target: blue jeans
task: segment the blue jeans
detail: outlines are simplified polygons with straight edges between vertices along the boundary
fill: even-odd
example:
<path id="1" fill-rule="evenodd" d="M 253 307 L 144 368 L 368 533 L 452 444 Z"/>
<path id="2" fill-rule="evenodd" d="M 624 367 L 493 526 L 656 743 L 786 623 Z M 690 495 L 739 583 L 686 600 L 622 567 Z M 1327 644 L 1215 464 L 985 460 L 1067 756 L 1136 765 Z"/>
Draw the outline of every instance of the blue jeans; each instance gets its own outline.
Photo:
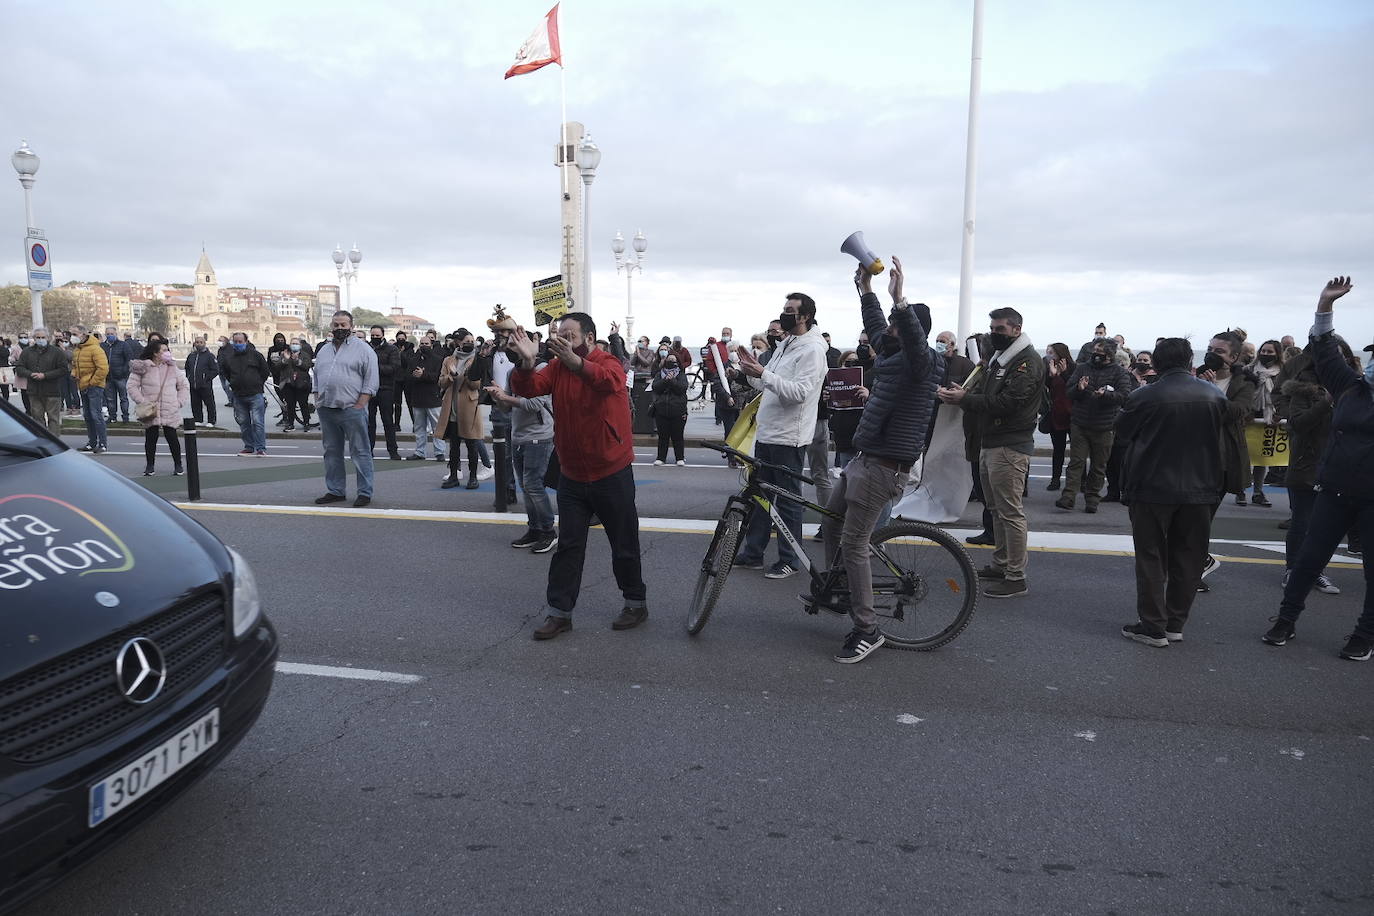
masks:
<path id="1" fill-rule="evenodd" d="M 426 457 L 426 445 L 432 442 L 435 456 L 440 458 L 444 457 L 445 451 L 444 441 L 441 437 L 443 431 L 437 430 L 437 424 L 441 408 L 423 408 L 411 407 L 411 413 L 415 438 L 415 455 Z"/>
<path id="2" fill-rule="evenodd" d="M 90 387 L 81 391 L 81 401 L 83 416 L 87 429 L 88 443 L 91 447 L 106 447 L 107 441 L 104 402 L 105 389 L 98 387 Z"/>
<path id="3" fill-rule="evenodd" d="M 247 398 L 233 395 L 234 418 L 240 429 L 242 441 L 245 449 L 253 451 L 266 451 L 265 414 L 265 398 L 262 393 Z"/>
<path id="4" fill-rule="evenodd" d="M 1365 591 L 1362 613 L 1355 626 L 1355 634 L 1374 640 L 1374 561 L 1369 557 L 1368 548 L 1374 541 L 1374 500 L 1331 493 L 1325 489 L 1316 492 L 1306 536 L 1296 558 L 1280 604 L 1279 617 L 1291 623 L 1296 622 L 1305 607 L 1305 599 L 1342 540 L 1353 527 L 1357 529 L 1366 550 L 1363 559 Z"/>
<path id="5" fill-rule="evenodd" d="M 62 392 L 65 405 L 67 409 L 76 409 L 80 408 L 82 403 L 78 385 L 74 377 L 70 373 L 62 378 Z"/>
<path id="6" fill-rule="evenodd" d="M 553 448 L 552 440 L 518 444 L 513 447 L 515 468 L 525 495 L 525 505 L 530 529 L 539 532 L 552 532 L 554 528 L 554 512 L 544 484 L 544 478 Z"/>
<path id="7" fill-rule="evenodd" d="M 130 407 L 127 389 L 127 377 L 119 379 L 108 378 L 105 390 L 105 403 L 109 416 L 109 421 L 114 422 L 117 416 L 127 423 L 130 417 Z"/>
<path id="8" fill-rule="evenodd" d="M 757 507 L 751 514 L 744 538 L 744 544 L 739 550 L 737 562 L 751 564 L 762 563 L 772 527 L 769 516 Z M 801 473 L 807 449 L 806 445 L 796 447 L 758 442 L 755 447 L 755 458 Z M 801 541 L 804 510 L 801 504 L 780 499 L 775 502 L 777 511 L 796 540 Z M 757 480 L 766 482 L 801 496 L 801 482 L 798 478 L 778 473 L 766 468 L 759 468 Z M 780 535 L 778 541 L 779 562 L 795 569 L 801 569 L 797 554 Z"/>
<path id="9" fill-rule="evenodd" d="M 341 408 L 319 407 L 318 412 L 323 444 L 326 487 L 329 493 L 339 496 L 346 496 L 346 473 L 344 463 L 344 447 L 346 441 L 356 472 L 357 496 L 371 497 L 373 492 L 374 470 L 367 408 Z"/>
<path id="10" fill-rule="evenodd" d="M 226 397 L 229 398 L 232 404 L 233 396 L 228 379 L 221 375 L 220 378 L 220 385 Z"/>

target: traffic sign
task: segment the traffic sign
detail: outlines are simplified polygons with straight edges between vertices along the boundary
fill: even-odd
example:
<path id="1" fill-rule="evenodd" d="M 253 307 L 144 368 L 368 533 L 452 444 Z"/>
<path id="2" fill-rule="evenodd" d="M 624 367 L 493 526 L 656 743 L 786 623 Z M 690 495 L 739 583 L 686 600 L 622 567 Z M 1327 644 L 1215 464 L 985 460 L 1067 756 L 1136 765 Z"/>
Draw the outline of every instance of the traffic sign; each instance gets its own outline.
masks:
<path id="1" fill-rule="evenodd" d="M 42 291 L 51 289 L 53 285 L 50 252 L 47 238 L 33 235 L 30 229 L 30 236 L 25 240 L 26 256 L 28 272 L 28 286 L 31 291 Z"/>

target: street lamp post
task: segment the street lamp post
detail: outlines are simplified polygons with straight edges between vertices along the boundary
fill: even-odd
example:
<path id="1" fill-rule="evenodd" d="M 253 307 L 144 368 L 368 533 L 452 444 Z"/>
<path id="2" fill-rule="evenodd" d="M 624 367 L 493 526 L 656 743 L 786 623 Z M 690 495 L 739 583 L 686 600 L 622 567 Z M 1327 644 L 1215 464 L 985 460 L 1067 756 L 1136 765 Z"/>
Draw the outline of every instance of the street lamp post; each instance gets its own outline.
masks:
<path id="1" fill-rule="evenodd" d="M 589 133 L 584 133 L 576 152 L 576 161 L 584 186 L 582 199 L 582 280 L 581 301 L 578 305 L 579 311 L 590 312 L 591 305 L 590 294 L 591 285 L 590 274 L 590 265 L 586 252 L 589 236 L 589 205 L 590 187 L 594 179 L 601 157 L 601 152 Z"/>
<path id="2" fill-rule="evenodd" d="M 633 330 L 634 320 L 633 314 L 631 281 L 632 275 L 636 270 L 642 273 L 644 262 L 646 258 L 647 240 L 641 228 L 632 240 L 633 254 L 627 257 L 625 253 L 625 240 L 619 230 L 612 241 L 612 250 L 615 256 L 617 273 L 624 271 L 626 278 L 627 310 L 625 318 L 627 339 L 634 340 Z"/>
<path id="3" fill-rule="evenodd" d="M 24 192 L 26 219 L 26 230 L 36 230 L 31 198 L 31 192 L 40 163 L 39 157 L 31 150 L 25 141 L 21 140 L 21 147 L 12 154 L 11 161 L 17 173 Z M 41 290 L 31 290 L 31 320 L 34 329 L 44 327 Z M 32 232 L 26 231 L 26 245 Z"/>
<path id="4" fill-rule="evenodd" d="M 345 308 L 351 312 L 352 308 L 351 299 L 351 285 L 357 274 L 362 255 L 356 243 L 346 254 L 338 244 L 332 254 L 340 282 L 345 285 Z"/>

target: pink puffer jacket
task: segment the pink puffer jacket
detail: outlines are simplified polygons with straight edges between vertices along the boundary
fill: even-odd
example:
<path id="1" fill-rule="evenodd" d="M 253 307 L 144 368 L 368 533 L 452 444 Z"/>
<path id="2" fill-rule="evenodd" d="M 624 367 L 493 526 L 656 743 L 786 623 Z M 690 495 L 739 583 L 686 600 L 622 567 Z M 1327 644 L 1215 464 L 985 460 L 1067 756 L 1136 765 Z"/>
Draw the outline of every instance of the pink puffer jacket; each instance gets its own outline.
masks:
<path id="1" fill-rule="evenodd" d="M 158 425 L 180 427 L 182 420 L 182 408 L 189 402 L 189 387 L 182 369 L 174 363 L 155 363 L 150 360 L 133 360 L 131 364 L 131 371 L 128 383 L 129 397 L 137 404 L 156 402 L 158 406 L 157 417 L 143 422 L 145 426 Z"/>

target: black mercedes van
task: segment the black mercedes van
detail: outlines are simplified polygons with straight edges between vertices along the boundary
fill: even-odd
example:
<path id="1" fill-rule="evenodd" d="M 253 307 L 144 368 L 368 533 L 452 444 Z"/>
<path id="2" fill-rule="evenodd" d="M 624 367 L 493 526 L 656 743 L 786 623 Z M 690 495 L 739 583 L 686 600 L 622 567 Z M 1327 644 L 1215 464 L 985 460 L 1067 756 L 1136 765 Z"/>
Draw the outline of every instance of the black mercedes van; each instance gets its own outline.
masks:
<path id="1" fill-rule="evenodd" d="M 10 405 L 0 402 L 0 911 L 15 907 L 124 836 L 199 779 L 232 750 L 258 719 L 271 689 L 278 649 L 276 632 L 262 612 L 253 573 L 241 556 L 167 502 L 65 445 Z"/>

